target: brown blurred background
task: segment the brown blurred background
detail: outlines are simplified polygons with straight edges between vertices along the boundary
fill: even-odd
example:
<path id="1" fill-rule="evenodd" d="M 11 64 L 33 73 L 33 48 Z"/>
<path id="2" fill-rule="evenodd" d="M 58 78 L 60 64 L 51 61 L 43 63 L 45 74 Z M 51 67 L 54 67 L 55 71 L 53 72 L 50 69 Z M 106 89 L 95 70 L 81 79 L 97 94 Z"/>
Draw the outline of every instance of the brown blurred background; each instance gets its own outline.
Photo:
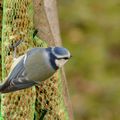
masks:
<path id="1" fill-rule="evenodd" d="M 70 95 L 72 102 L 75 120 L 120 120 L 120 0 L 58 0 L 59 20 L 60 21 L 61 33 L 63 42 L 63 46 L 67 48 L 72 52 L 73 58 L 65 65 L 66 73 Z"/>

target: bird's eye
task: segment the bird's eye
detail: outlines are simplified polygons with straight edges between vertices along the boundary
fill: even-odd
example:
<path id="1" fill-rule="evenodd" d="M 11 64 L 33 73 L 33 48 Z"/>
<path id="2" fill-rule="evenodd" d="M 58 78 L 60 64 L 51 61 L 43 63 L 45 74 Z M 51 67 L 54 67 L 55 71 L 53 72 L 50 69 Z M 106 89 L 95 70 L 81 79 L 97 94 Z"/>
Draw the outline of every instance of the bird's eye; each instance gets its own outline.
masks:
<path id="1" fill-rule="evenodd" d="M 66 60 L 69 58 L 67 57 L 63 57 L 65 58 L 56 58 L 59 60 L 63 59 Z"/>
<path id="2" fill-rule="evenodd" d="M 66 60 L 69 58 L 67 57 L 63 58 Z"/>

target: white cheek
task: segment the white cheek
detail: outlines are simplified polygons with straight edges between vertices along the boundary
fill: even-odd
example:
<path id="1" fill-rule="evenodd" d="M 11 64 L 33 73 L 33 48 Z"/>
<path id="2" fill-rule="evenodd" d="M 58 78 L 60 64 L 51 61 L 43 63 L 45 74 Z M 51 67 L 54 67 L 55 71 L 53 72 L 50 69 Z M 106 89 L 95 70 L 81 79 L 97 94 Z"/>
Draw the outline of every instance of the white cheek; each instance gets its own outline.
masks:
<path id="1" fill-rule="evenodd" d="M 67 61 L 67 60 L 62 59 L 60 60 L 55 60 L 55 62 L 58 67 L 62 67 Z"/>

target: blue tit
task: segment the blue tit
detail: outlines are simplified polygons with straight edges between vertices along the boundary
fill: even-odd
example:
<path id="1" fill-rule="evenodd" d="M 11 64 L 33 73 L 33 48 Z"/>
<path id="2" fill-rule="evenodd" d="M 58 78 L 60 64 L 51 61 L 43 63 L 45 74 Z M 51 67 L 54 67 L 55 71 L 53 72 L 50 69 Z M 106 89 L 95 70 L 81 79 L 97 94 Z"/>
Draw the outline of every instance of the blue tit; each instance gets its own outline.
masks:
<path id="1" fill-rule="evenodd" d="M 25 54 L 19 57 L 14 61 L 9 74 L 6 79 L 1 85 L 0 83 L 0 92 L 3 93 L 7 93 L 23 89 L 31 87 L 40 83 L 40 82 L 49 78 L 61 67 L 66 63 L 71 56 L 70 52 L 65 48 L 61 47 L 54 47 L 42 48 L 36 47 L 38 48 L 33 48 L 31 49 Z"/>

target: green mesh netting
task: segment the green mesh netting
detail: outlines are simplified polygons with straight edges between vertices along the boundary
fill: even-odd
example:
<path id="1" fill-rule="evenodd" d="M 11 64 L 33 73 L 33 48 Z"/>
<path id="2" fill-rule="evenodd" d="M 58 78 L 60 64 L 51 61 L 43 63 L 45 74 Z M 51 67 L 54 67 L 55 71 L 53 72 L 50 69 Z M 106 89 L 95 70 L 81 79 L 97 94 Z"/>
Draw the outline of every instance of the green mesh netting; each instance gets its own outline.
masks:
<path id="1" fill-rule="evenodd" d="M 62 92 L 62 86 L 61 82 L 62 84 L 59 74 L 60 76 L 59 70 L 55 75 L 48 80 L 44 81 L 40 86 L 36 86 L 36 101 L 35 105 L 36 113 L 36 119 L 39 120 L 43 120 L 43 116 L 44 118 L 44 120 L 67 120 L 69 119 L 68 116 L 65 105 L 64 104 Z"/>
<path id="2" fill-rule="evenodd" d="M 19 45 L 17 49 L 17 56 L 24 54 L 24 52 L 32 46 L 34 46 L 32 38 L 33 30 L 33 18 L 32 0 L 4 0 L 3 7 L 3 19 L 2 38 L 2 77 L 3 79 L 8 75 L 11 65 L 13 61 L 13 52 L 14 51 L 10 50 L 10 46 L 17 41 L 21 39 L 25 41 Z M 1 112 L 4 119 L 5 120 L 33 120 L 34 116 L 35 96 L 35 91 L 34 86 L 33 88 L 27 89 L 12 93 L 6 94 L 2 94 L 1 103 Z"/>

